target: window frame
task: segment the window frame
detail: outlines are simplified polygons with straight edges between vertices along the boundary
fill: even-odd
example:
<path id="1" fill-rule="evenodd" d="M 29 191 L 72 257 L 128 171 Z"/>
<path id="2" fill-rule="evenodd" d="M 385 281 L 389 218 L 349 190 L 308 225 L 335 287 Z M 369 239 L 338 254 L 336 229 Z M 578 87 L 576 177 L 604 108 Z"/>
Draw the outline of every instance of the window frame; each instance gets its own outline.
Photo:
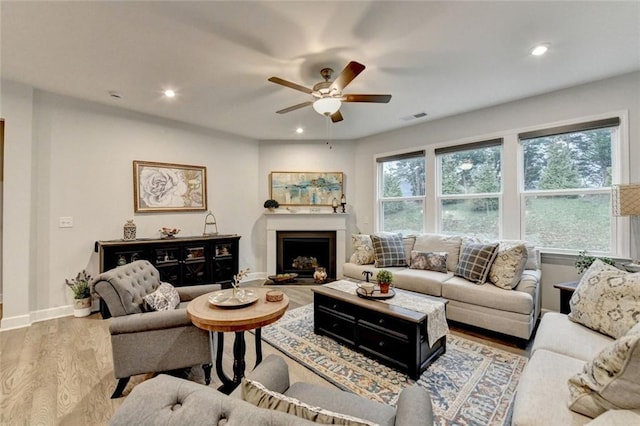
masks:
<path id="1" fill-rule="evenodd" d="M 375 232 L 390 232 L 384 230 L 384 203 L 396 201 L 421 201 L 423 214 L 422 223 L 422 232 L 426 232 L 426 210 L 428 189 L 427 166 L 427 158 L 426 151 L 422 149 L 413 149 L 395 153 L 375 156 L 376 174 L 375 203 L 376 203 L 375 216 Z M 425 190 L 423 195 L 419 196 L 384 197 L 382 193 L 384 186 L 383 180 L 384 178 L 384 172 L 383 167 L 386 162 L 411 159 L 422 157 L 425 170 Z"/>

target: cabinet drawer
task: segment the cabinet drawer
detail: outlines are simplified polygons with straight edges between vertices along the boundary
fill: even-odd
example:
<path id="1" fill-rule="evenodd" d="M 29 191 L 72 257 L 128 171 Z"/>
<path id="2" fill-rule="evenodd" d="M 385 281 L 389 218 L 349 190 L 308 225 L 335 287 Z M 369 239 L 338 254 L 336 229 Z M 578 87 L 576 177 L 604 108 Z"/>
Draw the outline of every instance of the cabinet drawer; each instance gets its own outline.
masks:
<path id="1" fill-rule="evenodd" d="M 341 340 L 351 345 L 355 345 L 355 339 L 356 331 L 355 321 L 349 318 L 332 314 L 322 309 L 318 309 L 314 318 L 316 322 L 316 328 L 320 331 L 338 340 Z"/>
<path id="2" fill-rule="evenodd" d="M 373 353 L 378 357 L 388 361 L 404 369 L 408 368 L 407 359 L 407 355 L 411 353 L 408 340 L 400 338 L 390 334 L 384 333 L 376 329 L 368 327 L 365 323 L 360 323 L 358 327 L 358 343 L 360 348 L 365 351 Z"/>
<path id="3" fill-rule="evenodd" d="M 355 307 L 348 303 L 316 294 L 314 297 L 314 301 L 317 307 L 323 309 L 337 313 L 345 315 L 353 316 Z"/>
<path id="4" fill-rule="evenodd" d="M 416 324 L 396 318 L 387 316 L 382 316 L 376 313 L 364 311 L 361 316 L 362 323 L 373 328 L 381 328 L 386 330 L 390 330 L 395 333 L 401 338 L 408 339 L 415 330 Z"/>

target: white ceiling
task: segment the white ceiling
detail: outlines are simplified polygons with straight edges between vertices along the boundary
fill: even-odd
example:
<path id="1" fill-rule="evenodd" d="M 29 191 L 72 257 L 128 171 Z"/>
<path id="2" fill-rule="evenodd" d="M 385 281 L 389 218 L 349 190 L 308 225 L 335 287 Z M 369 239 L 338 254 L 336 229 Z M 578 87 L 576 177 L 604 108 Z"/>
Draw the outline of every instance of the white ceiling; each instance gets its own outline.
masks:
<path id="1" fill-rule="evenodd" d="M 310 99 L 308 95 L 266 81 L 274 75 L 309 87 L 320 81 L 319 69 L 329 66 L 338 72 L 352 59 L 368 66 L 347 88 L 344 93 L 392 93 L 390 104 L 344 104 L 341 110 L 345 120 L 330 126 L 332 139 L 352 139 L 640 69 L 640 2 L 594 2 L 410 2 L 390 1 L 314 2 L 268 1 L 198 2 L 182 1 L 142 2 L 14 2 L 2 0 L 1 5 L 1 77 L 50 91 L 194 124 L 257 139 L 323 139 L 328 134 L 325 119 L 309 107 L 279 116 L 275 111 Z M 548 54 L 542 57 L 529 56 L 530 48 L 541 42 L 552 43 Z M 178 94 L 172 101 L 161 97 L 164 88 L 174 88 Z M 424 111 L 428 117 L 406 121 L 402 118 Z M 118 91 L 123 97 L 116 101 L 107 92 Z M 294 132 L 299 125 L 306 130 L 301 136 Z"/>

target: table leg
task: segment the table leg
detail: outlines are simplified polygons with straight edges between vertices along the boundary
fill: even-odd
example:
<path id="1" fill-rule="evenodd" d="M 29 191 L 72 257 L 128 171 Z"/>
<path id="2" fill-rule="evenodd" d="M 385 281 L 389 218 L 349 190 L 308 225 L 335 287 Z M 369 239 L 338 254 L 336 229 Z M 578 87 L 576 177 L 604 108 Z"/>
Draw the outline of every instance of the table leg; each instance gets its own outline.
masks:
<path id="1" fill-rule="evenodd" d="M 236 386 L 241 382 L 242 377 L 244 377 L 245 367 L 246 366 L 245 361 L 246 347 L 243 330 L 235 333 L 234 348 L 234 362 L 233 366 L 234 376 L 233 381 Z"/>
<path id="2" fill-rule="evenodd" d="M 223 370 L 222 361 L 224 349 L 224 332 L 218 332 L 216 342 L 217 342 L 216 361 L 215 363 L 216 367 L 216 371 L 222 383 L 222 385 L 217 389 L 220 391 L 227 394 L 231 393 L 235 387 L 234 382 L 225 374 Z"/>
<path id="3" fill-rule="evenodd" d="M 256 362 L 254 368 L 258 366 L 262 361 L 261 333 L 261 328 L 257 328 L 254 333 L 255 333 L 255 337 L 256 357 Z"/>

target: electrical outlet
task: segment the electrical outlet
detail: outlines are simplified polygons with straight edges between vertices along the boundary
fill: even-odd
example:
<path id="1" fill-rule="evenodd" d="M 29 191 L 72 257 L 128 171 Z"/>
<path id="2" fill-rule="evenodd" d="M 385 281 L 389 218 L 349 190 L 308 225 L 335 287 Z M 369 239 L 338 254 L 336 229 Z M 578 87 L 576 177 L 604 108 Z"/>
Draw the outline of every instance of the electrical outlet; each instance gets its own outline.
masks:
<path id="1" fill-rule="evenodd" d="M 62 228 L 69 228 L 73 227 L 73 218 L 71 217 L 60 217 L 59 220 L 59 227 Z"/>

